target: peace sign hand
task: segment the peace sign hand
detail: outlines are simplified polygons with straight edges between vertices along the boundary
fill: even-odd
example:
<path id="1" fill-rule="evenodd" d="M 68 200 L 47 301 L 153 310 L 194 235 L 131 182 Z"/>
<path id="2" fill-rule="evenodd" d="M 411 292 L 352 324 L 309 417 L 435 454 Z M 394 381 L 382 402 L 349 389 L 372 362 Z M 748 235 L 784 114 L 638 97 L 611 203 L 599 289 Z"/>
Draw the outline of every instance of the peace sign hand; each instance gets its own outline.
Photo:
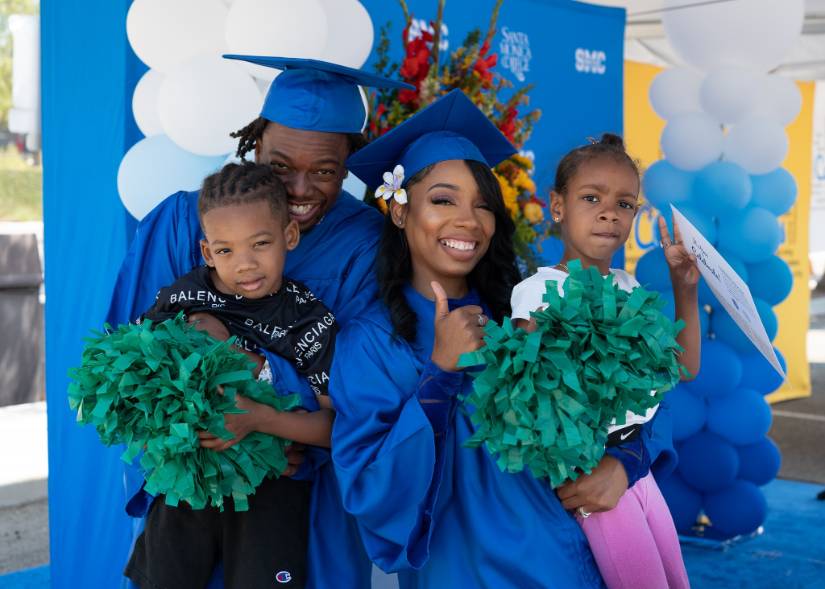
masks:
<path id="1" fill-rule="evenodd" d="M 456 371 L 459 358 L 463 353 L 474 351 L 483 346 L 484 326 L 487 321 L 480 306 L 470 305 L 458 308 L 452 311 L 449 310 L 447 295 L 442 286 L 434 280 L 431 284 L 435 298 L 435 313 L 434 317 L 435 335 L 431 359 L 440 368 L 445 371 Z"/>
<path id="2" fill-rule="evenodd" d="M 674 235 L 676 239 L 672 240 L 664 217 L 660 216 L 658 221 L 660 234 L 662 238 L 662 245 L 667 263 L 669 267 L 674 289 L 697 287 L 700 275 L 695 256 L 689 253 L 683 243 L 681 233 L 677 223 L 673 220 Z"/>

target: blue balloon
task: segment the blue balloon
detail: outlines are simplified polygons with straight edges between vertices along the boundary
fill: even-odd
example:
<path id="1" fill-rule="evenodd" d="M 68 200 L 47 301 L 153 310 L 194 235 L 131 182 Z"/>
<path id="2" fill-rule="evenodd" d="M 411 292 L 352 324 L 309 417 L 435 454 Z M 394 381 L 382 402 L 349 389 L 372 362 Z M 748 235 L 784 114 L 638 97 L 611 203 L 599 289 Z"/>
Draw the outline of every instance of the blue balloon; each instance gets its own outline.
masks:
<path id="1" fill-rule="evenodd" d="M 754 444 L 767 434 L 771 425 L 772 417 L 770 408 L 762 395 L 753 390 L 740 388 L 709 399 L 708 404 L 707 429 L 735 445 L 743 445 Z"/>
<path id="2" fill-rule="evenodd" d="M 662 313 L 674 321 L 676 320 L 675 305 L 674 295 L 672 290 L 664 290 L 659 292 L 660 296 L 665 303 L 665 305 L 662 309 Z M 710 316 L 706 310 L 702 307 L 699 307 L 700 334 L 704 337 L 708 333 L 710 324 Z"/>
<path id="3" fill-rule="evenodd" d="M 710 397 L 726 393 L 738 387 L 742 378 L 742 365 L 739 357 L 734 350 L 727 345 L 716 340 L 702 339 L 701 364 L 700 369 L 694 380 L 682 384 L 694 394 Z"/>
<path id="4" fill-rule="evenodd" d="M 685 440 L 702 430 L 707 418 L 707 409 L 705 399 L 692 393 L 684 385 L 680 385 L 666 393 L 672 419 L 672 434 L 675 441 Z"/>
<path id="5" fill-rule="evenodd" d="M 642 180 L 643 197 L 656 208 L 662 210 L 669 210 L 669 203 L 675 203 L 685 202 L 691 197 L 691 190 L 694 174 L 677 168 L 666 160 L 659 160 L 651 165 L 644 173 Z"/>
<path id="6" fill-rule="evenodd" d="M 663 291 L 671 288 L 670 271 L 662 248 L 658 247 L 654 247 L 643 255 L 638 261 L 636 266 L 635 273 L 637 279 L 641 285 L 648 289 L 652 290 Z"/>
<path id="7" fill-rule="evenodd" d="M 788 264 L 778 256 L 774 255 L 761 262 L 749 265 L 747 282 L 753 296 L 761 299 L 771 305 L 777 305 L 787 298 L 793 287 L 793 274 Z"/>
<path id="8" fill-rule="evenodd" d="M 747 263 L 758 263 L 768 258 L 776 251 L 782 240 L 782 232 L 776 216 L 766 209 L 753 206 L 735 214 L 720 218 L 718 230 L 719 246 L 738 256 Z"/>
<path id="9" fill-rule="evenodd" d="M 687 484 L 703 492 L 712 492 L 721 490 L 733 483 L 739 468 L 739 457 L 735 447 L 714 433 L 703 431 L 688 439 L 680 446 L 678 471 Z"/>
<path id="10" fill-rule="evenodd" d="M 797 196 L 797 185 L 793 175 L 783 168 L 779 168 L 767 174 L 750 176 L 753 188 L 752 199 L 753 204 L 766 209 L 778 216 L 787 212 L 793 205 Z"/>
<path id="11" fill-rule="evenodd" d="M 743 375 L 740 387 L 755 390 L 761 394 L 766 395 L 771 393 L 778 389 L 783 383 L 783 377 L 774 369 L 763 355 L 754 349 L 753 353 L 740 355 L 743 368 Z M 787 364 L 783 356 L 779 350 L 774 348 L 783 371 L 787 372 Z"/>
<path id="12" fill-rule="evenodd" d="M 711 324 L 710 329 L 716 339 L 729 345 L 742 354 L 750 354 L 757 349 L 727 312 L 723 308 L 715 307 L 711 316 Z M 769 339 L 773 341 L 778 331 L 778 320 L 775 313 L 770 305 L 760 299 L 754 299 L 755 306 Z"/>
<path id="13" fill-rule="evenodd" d="M 761 487 L 777 477 L 781 464 L 781 456 L 778 446 L 769 438 L 764 438 L 755 443 L 738 447 L 740 462 L 740 468 L 737 478 L 749 481 Z"/>
<path id="14" fill-rule="evenodd" d="M 710 215 L 689 202 L 684 204 L 678 204 L 676 208 L 680 211 L 709 242 L 714 245 L 718 242 L 718 232 L 716 220 Z M 670 235 L 672 240 L 674 233 L 673 226 L 672 211 L 668 209 L 667 211 L 661 211 L 661 215 L 665 218 Z M 662 241 L 662 236 L 657 222 L 654 228 L 654 234 L 657 241 Z"/>
<path id="15" fill-rule="evenodd" d="M 678 474 L 674 473 L 661 480 L 656 481 L 667 504 L 677 530 L 681 533 L 689 533 L 696 522 L 700 512 L 702 503 L 702 495 L 696 490 L 691 488 Z"/>
<path id="16" fill-rule="evenodd" d="M 692 199 L 694 205 L 713 216 L 724 217 L 735 214 L 745 208 L 751 199 L 752 189 L 750 175 L 740 166 L 728 161 L 719 161 L 709 164 L 698 172 L 693 184 Z"/>
<path id="17" fill-rule="evenodd" d="M 758 487 L 749 481 L 737 480 L 727 488 L 714 493 L 709 494 L 704 497 L 704 510 L 711 522 L 714 537 L 728 538 L 754 532 L 765 520 L 767 513 L 767 503 L 762 493 Z"/>
<path id="18" fill-rule="evenodd" d="M 117 185 L 121 199 L 130 214 L 139 220 L 167 196 L 179 190 L 195 190 L 199 188 L 204 178 L 222 167 L 226 156 L 199 156 L 186 151 L 176 145 L 165 135 L 154 135 L 141 140 L 129 149 L 121 161 L 118 172 Z"/>

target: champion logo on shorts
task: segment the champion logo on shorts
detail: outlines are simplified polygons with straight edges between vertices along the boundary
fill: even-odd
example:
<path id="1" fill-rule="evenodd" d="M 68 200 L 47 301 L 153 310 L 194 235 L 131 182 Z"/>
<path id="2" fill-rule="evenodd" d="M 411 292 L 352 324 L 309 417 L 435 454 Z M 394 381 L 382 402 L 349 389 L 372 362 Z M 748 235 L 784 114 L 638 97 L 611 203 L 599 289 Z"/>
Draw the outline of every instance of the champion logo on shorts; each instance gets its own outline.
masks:
<path id="1" fill-rule="evenodd" d="M 292 579 L 291 572 L 284 570 L 277 572 L 275 578 L 278 583 L 283 584 L 289 583 Z"/>

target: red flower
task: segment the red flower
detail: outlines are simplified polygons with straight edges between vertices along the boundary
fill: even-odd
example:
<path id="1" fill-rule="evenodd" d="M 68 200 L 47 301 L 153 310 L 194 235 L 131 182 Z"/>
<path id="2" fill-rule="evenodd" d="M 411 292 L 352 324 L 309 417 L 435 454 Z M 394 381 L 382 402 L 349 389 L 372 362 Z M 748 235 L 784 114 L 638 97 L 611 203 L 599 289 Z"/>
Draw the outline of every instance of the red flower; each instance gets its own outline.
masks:
<path id="1" fill-rule="evenodd" d="M 509 107 L 502 121 L 499 125 L 499 129 L 511 142 L 514 140 L 514 136 L 516 129 L 515 121 L 519 111 L 513 107 Z"/>
<path id="2" fill-rule="evenodd" d="M 370 124 L 370 130 L 373 135 L 378 135 L 378 123 L 383 115 L 388 109 L 384 103 L 380 103 L 376 109 L 374 115 Z"/>
<path id="3" fill-rule="evenodd" d="M 493 77 L 490 71 L 497 63 L 497 54 L 486 56 L 490 48 L 489 42 L 485 41 L 479 51 L 479 57 L 475 63 L 473 69 L 479 76 L 484 87 L 489 87 L 492 83 Z"/>

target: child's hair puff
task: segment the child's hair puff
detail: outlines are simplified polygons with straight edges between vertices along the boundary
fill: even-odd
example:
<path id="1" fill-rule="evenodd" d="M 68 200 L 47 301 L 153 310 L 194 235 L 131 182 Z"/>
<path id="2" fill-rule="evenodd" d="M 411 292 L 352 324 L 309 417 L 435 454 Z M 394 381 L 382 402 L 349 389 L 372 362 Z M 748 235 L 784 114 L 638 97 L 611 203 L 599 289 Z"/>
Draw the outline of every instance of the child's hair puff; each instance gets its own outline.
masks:
<path id="1" fill-rule="evenodd" d="M 564 156 L 557 167 L 554 184 L 554 191 L 560 194 L 564 194 L 570 181 L 575 175 L 582 164 L 602 157 L 612 158 L 615 162 L 628 165 L 638 178 L 640 174 L 637 162 L 630 157 L 626 150 L 622 137 L 612 133 L 604 133 L 599 140 L 591 139 L 590 143 L 573 149 Z"/>

